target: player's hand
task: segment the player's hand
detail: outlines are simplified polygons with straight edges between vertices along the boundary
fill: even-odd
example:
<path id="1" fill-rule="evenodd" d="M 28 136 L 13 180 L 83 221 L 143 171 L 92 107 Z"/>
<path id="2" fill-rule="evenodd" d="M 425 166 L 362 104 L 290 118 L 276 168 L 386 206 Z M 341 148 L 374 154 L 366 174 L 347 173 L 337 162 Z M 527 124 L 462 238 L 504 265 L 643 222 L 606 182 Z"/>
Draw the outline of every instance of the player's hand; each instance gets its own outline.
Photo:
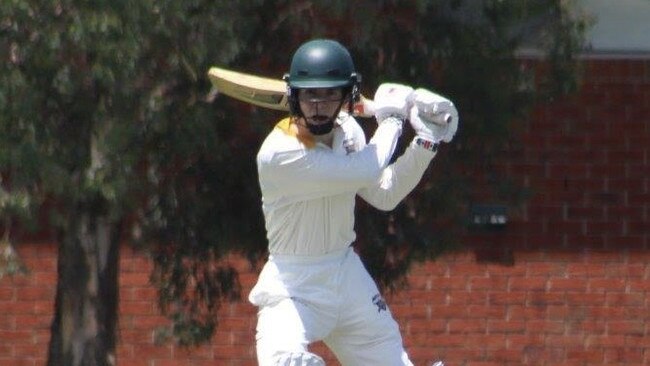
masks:
<path id="1" fill-rule="evenodd" d="M 375 115 L 377 122 L 381 122 L 388 117 L 394 116 L 403 120 L 408 118 L 411 105 L 411 95 L 413 92 L 413 88 L 405 85 L 390 83 L 384 83 L 379 86 L 374 96 L 375 110 Z"/>
<path id="2" fill-rule="evenodd" d="M 409 118 L 410 123 L 417 135 L 432 142 L 436 143 L 441 141 L 450 142 L 453 138 L 458 128 L 458 123 L 459 119 L 458 112 L 453 103 L 448 99 L 425 89 L 420 88 L 411 94 L 412 105 Z M 439 120 L 445 120 L 448 122 L 440 124 Z"/>

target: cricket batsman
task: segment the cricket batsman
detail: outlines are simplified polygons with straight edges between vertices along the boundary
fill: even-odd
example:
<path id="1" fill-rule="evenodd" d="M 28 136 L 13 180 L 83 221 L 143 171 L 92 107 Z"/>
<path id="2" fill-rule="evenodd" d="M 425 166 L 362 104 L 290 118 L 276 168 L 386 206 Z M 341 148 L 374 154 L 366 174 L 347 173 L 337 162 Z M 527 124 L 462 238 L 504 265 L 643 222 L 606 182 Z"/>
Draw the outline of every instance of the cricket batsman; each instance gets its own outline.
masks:
<path id="1" fill-rule="evenodd" d="M 324 366 L 323 358 L 309 351 L 310 343 L 323 340 L 343 366 L 387 366 L 412 365 L 404 348 L 398 325 L 374 282 L 351 245 L 355 241 L 354 208 L 357 195 L 379 210 L 391 210 L 417 185 L 430 162 L 436 154 L 439 143 L 452 141 L 458 125 L 458 112 L 450 100 L 426 90 L 398 84 L 381 84 L 374 97 L 377 129 L 368 143 L 363 131 L 352 115 L 351 107 L 359 96 L 360 79 L 348 50 L 336 41 L 319 39 L 304 43 L 293 55 L 289 72 L 285 77 L 290 106 L 290 116 L 280 121 L 265 139 L 257 155 L 257 163 L 270 256 L 248 298 L 258 309 L 256 348 L 259 366 Z M 402 156 L 389 165 L 404 124 L 410 124 L 416 135 Z M 442 114 L 450 116 L 448 124 L 440 125 L 432 122 L 434 117 Z"/>

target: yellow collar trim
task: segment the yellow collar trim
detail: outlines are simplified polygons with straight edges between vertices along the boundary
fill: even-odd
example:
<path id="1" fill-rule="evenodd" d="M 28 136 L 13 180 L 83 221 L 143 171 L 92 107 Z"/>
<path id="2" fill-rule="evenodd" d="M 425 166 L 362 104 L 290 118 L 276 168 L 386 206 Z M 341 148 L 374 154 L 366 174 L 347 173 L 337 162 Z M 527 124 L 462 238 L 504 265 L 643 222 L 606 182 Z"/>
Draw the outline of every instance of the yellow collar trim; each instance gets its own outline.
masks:
<path id="1" fill-rule="evenodd" d="M 296 128 L 292 128 L 291 117 L 286 117 L 276 124 L 275 128 L 279 129 L 287 135 L 297 138 L 305 147 L 309 148 L 313 148 L 315 145 L 315 140 L 310 136 L 301 136 L 297 133 Z"/>

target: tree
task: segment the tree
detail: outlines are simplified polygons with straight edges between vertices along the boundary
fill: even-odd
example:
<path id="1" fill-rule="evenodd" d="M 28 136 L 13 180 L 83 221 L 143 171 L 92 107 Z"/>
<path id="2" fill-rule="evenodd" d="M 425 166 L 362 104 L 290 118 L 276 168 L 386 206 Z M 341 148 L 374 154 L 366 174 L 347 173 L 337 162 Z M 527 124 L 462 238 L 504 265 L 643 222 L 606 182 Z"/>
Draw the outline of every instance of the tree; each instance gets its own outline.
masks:
<path id="1" fill-rule="evenodd" d="M 191 233 L 170 233 L 170 227 L 181 222 L 167 223 L 158 211 L 167 205 L 185 220 L 192 220 L 191 214 L 176 206 L 190 203 L 174 201 L 175 190 L 184 189 L 176 177 L 199 173 L 193 166 L 202 160 L 222 161 L 232 159 L 225 133 L 234 123 L 225 119 L 221 111 L 201 101 L 208 89 L 203 73 L 211 63 L 229 63 L 237 53 L 247 31 L 234 22 L 241 20 L 247 2 L 173 1 L 66 1 L 10 0 L 0 4 L 0 125 L 3 141 L 0 151 L 2 186 L 8 197 L 26 196 L 25 210 L 33 218 L 43 217 L 59 246 L 58 283 L 48 365 L 109 365 L 115 363 L 119 244 L 130 240 L 130 234 L 146 223 L 158 236 L 147 240 L 190 240 Z"/>
<path id="2" fill-rule="evenodd" d="M 490 163 L 506 143 L 511 124 L 540 94 L 536 83 L 524 84 L 532 71 L 522 67 L 514 52 L 521 43 L 520 34 L 534 34 L 538 23 L 553 31 L 547 35 L 554 75 L 574 76 L 572 55 L 578 44 L 581 21 L 573 19 L 561 0 L 522 2 L 516 0 L 463 2 L 459 0 L 358 2 L 328 1 L 139 1 L 10 0 L 0 4 L 0 167 L 2 195 L 15 204 L 0 206 L 6 229 L 19 236 L 15 223 L 43 221 L 59 245 L 59 278 L 48 364 L 53 365 L 114 365 L 120 243 L 150 246 L 156 266 L 154 280 L 160 291 L 160 306 L 174 322 L 169 334 L 185 345 L 209 340 L 217 324 L 216 311 L 223 300 L 239 298 L 237 272 L 218 260 L 234 250 L 256 262 L 266 251 L 254 162 L 255 151 L 277 113 L 248 108 L 227 100 L 205 101 L 210 86 L 204 75 L 210 65 L 219 64 L 273 76 L 285 72 L 292 51 L 305 39 L 320 36 L 338 38 L 352 49 L 369 95 L 381 79 L 437 88 L 457 101 L 464 122 L 458 140 L 436 159 L 437 170 L 449 173 L 424 185 L 393 212 L 383 215 L 360 205 L 357 244 L 374 276 L 385 286 L 400 282 L 414 261 L 432 258 L 450 246 L 462 226 L 458 222 L 476 184 L 460 166 L 478 166 L 489 173 Z M 509 190 L 503 197 L 510 200 L 515 195 Z M 496 187 L 500 180 L 489 180 Z"/>

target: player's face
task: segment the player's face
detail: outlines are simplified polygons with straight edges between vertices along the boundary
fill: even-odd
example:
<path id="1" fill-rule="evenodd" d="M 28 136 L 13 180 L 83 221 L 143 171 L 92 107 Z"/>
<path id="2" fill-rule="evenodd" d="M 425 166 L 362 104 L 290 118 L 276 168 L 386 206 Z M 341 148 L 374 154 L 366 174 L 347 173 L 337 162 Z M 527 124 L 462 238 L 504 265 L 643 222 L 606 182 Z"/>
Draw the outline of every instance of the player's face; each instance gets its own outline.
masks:
<path id="1" fill-rule="evenodd" d="M 312 89 L 300 89 L 298 93 L 298 97 L 301 109 L 303 114 L 310 124 L 321 124 L 329 121 L 337 111 L 341 103 L 343 96 L 343 91 L 339 88 L 334 89 L 330 88 L 316 88 Z"/>

